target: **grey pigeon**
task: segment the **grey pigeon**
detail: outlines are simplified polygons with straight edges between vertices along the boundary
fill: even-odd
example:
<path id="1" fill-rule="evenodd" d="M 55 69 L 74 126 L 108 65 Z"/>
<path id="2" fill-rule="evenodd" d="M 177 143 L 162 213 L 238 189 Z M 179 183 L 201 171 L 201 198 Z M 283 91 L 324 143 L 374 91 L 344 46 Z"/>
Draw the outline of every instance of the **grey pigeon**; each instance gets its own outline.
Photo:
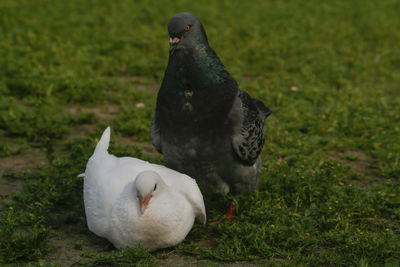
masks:
<path id="1" fill-rule="evenodd" d="M 168 167 L 187 174 L 194 178 L 208 190 L 213 192 L 238 194 L 251 192 L 257 187 L 261 168 L 260 153 L 264 144 L 266 126 L 265 128 L 264 121 L 271 113 L 270 109 L 265 106 L 263 102 L 252 97 L 247 93 L 239 88 L 237 82 L 226 70 L 223 64 L 209 45 L 205 31 L 202 24 L 196 16 L 190 13 L 180 13 L 171 18 L 168 24 L 170 39 L 169 59 L 162 84 L 158 94 L 155 114 L 151 126 L 151 136 L 153 145 L 163 156 L 164 164 Z"/>

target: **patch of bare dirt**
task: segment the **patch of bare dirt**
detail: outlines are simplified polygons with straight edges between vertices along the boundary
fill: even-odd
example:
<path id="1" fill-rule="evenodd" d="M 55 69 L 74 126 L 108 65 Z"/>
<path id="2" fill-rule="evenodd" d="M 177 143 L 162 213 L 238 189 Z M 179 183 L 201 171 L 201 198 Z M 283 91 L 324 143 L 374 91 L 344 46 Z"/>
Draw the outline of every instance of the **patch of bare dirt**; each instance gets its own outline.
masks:
<path id="1" fill-rule="evenodd" d="M 71 114 L 76 114 L 79 112 L 83 112 L 92 113 L 96 115 L 99 119 L 104 120 L 109 120 L 113 118 L 117 113 L 119 109 L 119 106 L 114 104 L 107 103 L 106 105 L 95 107 L 93 107 L 71 106 L 67 108 L 67 112 Z"/>
<path id="2" fill-rule="evenodd" d="M 108 251 L 112 249 L 112 245 L 104 239 L 95 237 L 97 236 L 78 233 L 67 227 L 63 227 L 63 229 L 59 229 L 53 232 L 49 243 L 52 248 L 52 250 L 45 259 L 46 263 L 58 264 L 61 266 L 71 266 L 77 263 L 84 258 L 87 253 L 92 253 Z"/>
<path id="3" fill-rule="evenodd" d="M 156 91 L 159 89 L 160 85 L 160 84 L 155 82 L 154 80 L 149 80 L 148 78 L 136 76 L 122 76 L 117 78 L 120 79 L 118 80 L 125 82 L 134 87 L 141 90 L 147 90 L 152 89 L 150 90 Z"/>
<path id="4" fill-rule="evenodd" d="M 46 165 L 47 162 L 46 157 L 44 152 L 37 148 L 33 148 L 26 150 L 21 153 L 17 155 L 13 155 L 2 158 L 0 158 L 0 177 L 7 173 L 13 172 L 30 171 L 38 170 L 38 166 Z"/>
<path id="5" fill-rule="evenodd" d="M 31 148 L 22 152 L 21 154 L 8 156 L 0 159 L 0 210 L 4 208 L 4 203 L 10 200 L 12 193 L 20 192 L 22 188 L 22 181 L 17 179 L 12 178 L 11 174 L 19 172 L 33 172 L 37 171 L 40 167 L 47 164 L 47 160 L 44 152 L 39 149 L 35 148 Z"/>
<path id="6" fill-rule="evenodd" d="M 360 185 L 365 186 L 380 180 L 380 178 L 376 175 L 374 166 L 377 161 L 362 151 L 349 150 L 344 152 L 335 152 L 334 156 L 331 153 L 331 159 L 341 162 L 346 165 L 351 167 L 353 171 L 357 174 L 358 181 L 360 182 Z"/>
<path id="7" fill-rule="evenodd" d="M 159 260 L 160 265 L 163 266 L 169 267 L 188 266 L 198 266 L 199 260 L 198 260 L 194 257 L 184 255 L 180 255 L 172 254 L 163 259 Z"/>
<path id="8" fill-rule="evenodd" d="M 258 264 L 247 262 L 228 262 L 230 263 L 222 262 L 217 262 L 206 260 L 201 260 L 196 258 L 196 257 L 184 255 L 174 254 L 172 254 L 163 259 L 159 259 L 159 265 L 161 266 L 172 267 L 184 267 L 189 266 L 189 267 L 212 266 L 222 266 L 237 267 L 248 266 L 250 267 L 255 266 L 259 266 Z"/>

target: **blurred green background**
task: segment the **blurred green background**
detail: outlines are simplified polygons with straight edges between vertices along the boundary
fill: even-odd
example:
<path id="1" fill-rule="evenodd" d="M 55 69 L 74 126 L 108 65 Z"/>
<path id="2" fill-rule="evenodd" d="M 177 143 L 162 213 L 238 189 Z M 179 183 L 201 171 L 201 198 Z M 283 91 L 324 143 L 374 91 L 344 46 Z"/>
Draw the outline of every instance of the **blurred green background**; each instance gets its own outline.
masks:
<path id="1" fill-rule="evenodd" d="M 94 1 L 1 0 L 0 5 L 0 190 L 0 263 L 13 264 L 82 265 L 86 266 L 131 264 L 148 265 L 166 264 L 172 255 L 179 260 L 194 259 L 197 265 L 213 266 L 238 261 L 257 264 L 305 266 L 314 265 L 398 266 L 400 259 L 399 221 L 400 217 L 400 15 L 399 0 L 375 1 L 284 1 L 280 0 L 258 1 Z M 113 250 L 109 243 L 96 237 L 87 230 L 83 209 L 82 182 L 76 175 L 82 172 L 104 128 L 110 124 L 113 130 L 111 152 L 117 155 L 128 155 L 159 163 L 162 158 L 150 145 L 149 125 L 153 115 L 157 93 L 168 59 L 168 39 L 167 24 L 170 17 L 179 12 L 193 12 L 201 20 L 206 30 L 210 44 L 242 89 L 263 100 L 275 113 L 266 120 L 268 131 L 262 156 L 263 166 L 259 190 L 250 195 L 240 197 L 234 223 L 223 223 L 213 228 L 196 225 L 185 241 L 176 247 L 150 254 L 142 249 Z M 209 221 L 220 219 L 229 200 L 222 197 L 215 199 L 205 196 Z"/>

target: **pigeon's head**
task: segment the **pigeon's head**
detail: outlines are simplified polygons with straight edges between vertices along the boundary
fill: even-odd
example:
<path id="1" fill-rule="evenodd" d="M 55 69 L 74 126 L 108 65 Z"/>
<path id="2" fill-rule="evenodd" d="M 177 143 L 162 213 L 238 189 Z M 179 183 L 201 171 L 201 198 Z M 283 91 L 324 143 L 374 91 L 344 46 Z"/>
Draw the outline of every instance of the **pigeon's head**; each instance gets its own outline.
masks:
<path id="1" fill-rule="evenodd" d="M 142 214 L 143 214 L 149 204 L 150 200 L 160 194 L 160 193 L 166 185 L 163 181 L 158 173 L 154 171 L 143 171 L 137 175 L 135 182 L 136 193 L 139 200 L 140 205 Z"/>
<path id="2" fill-rule="evenodd" d="M 179 13 L 171 18 L 168 24 L 168 29 L 170 37 L 170 51 L 174 51 L 177 47 L 192 47 L 198 44 L 203 44 L 208 45 L 207 37 L 204 29 L 200 21 L 194 14 L 188 13 Z"/>

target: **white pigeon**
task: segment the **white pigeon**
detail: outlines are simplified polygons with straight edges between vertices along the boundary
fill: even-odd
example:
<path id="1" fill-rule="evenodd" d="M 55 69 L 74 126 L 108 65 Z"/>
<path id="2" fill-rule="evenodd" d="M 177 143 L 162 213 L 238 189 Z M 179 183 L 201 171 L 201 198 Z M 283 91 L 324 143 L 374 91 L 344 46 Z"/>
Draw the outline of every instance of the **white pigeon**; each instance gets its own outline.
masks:
<path id="1" fill-rule="evenodd" d="M 87 164 L 84 175 L 84 204 L 88 227 L 94 233 L 109 240 L 116 248 L 141 246 L 150 250 L 173 246 L 184 240 L 194 223 L 195 217 L 202 223 L 206 223 L 206 213 L 203 198 L 195 180 L 186 175 L 165 167 L 130 157 L 123 157 L 119 158 L 109 154 L 108 149 L 110 138 L 110 127 L 108 127 L 103 134 Z"/>

